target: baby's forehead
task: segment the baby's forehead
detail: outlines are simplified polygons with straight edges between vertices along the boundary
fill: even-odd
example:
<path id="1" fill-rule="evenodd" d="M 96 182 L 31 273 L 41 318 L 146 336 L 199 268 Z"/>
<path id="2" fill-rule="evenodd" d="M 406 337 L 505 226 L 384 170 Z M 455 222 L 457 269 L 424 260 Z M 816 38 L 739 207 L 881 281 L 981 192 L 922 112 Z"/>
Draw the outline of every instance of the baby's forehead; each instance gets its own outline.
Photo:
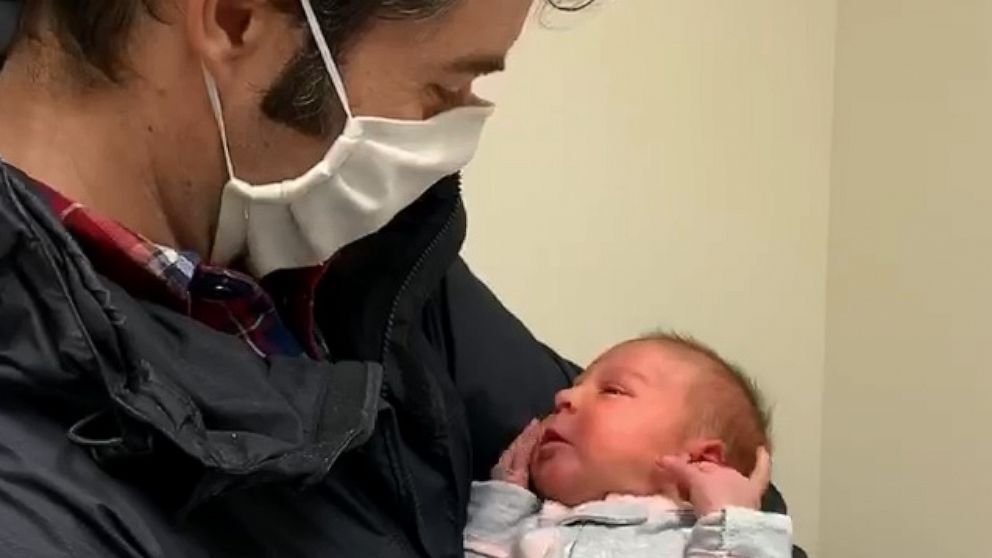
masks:
<path id="1" fill-rule="evenodd" d="M 590 378 L 605 378 L 628 377 L 636 378 L 651 384 L 668 385 L 675 383 L 683 383 L 695 377 L 705 369 L 705 364 L 693 355 L 679 347 L 662 342 L 650 341 L 639 341 L 622 344 L 609 350 L 594 361 L 579 378 L 580 381 Z"/>

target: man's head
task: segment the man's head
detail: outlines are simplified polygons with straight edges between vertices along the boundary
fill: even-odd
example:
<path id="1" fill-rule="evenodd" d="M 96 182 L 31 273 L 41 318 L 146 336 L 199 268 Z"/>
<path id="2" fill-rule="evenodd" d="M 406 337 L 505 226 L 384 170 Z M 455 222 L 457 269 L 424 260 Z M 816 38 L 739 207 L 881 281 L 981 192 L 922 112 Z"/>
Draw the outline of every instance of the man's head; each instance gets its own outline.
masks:
<path id="1" fill-rule="evenodd" d="M 728 466 L 748 475 L 752 472 L 758 447 L 768 447 L 768 415 L 757 387 L 739 369 L 727 363 L 708 347 L 688 338 L 666 334 L 656 334 L 619 345 L 598 358 L 570 388 L 557 394 L 555 413 L 545 421 L 546 433 L 532 460 L 531 477 L 541 496 L 570 505 L 603 498 L 610 493 L 645 495 L 671 492 L 672 481 L 657 462 L 666 455 L 688 454 L 693 461 L 706 461 Z"/>
<path id="2" fill-rule="evenodd" d="M 8 106 L 18 90 L 28 96 L 41 91 L 43 97 L 90 114 L 127 115 L 127 119 L 102 118 L 117 136 L 134 135 L 123 142 L 132 152 L 115 154 L 117 158 L 144 157 L 152 168 L 144 170 L 161 184 L 153 195 L 172 207 L 169 220 L 184 221 L 191 207 L 198 223 L 178 232 L 179 242 L 203 250 L 204 237 L 209 238 L 225 175 L 216 125 L 204 90 L 202 69 L 216 78 L 237 175 L 252 183 L 272 182 L 299 175 L 321 158 L 342 127 L 343 112 L 304 19 L 299 0 L 27 0 L 19 35 L 10 52 L 7 66 L 0 75 L 0 94 Z M 342 71 L 354 114 L 420 120 L 472 101 L 472 82 L 481 75 L 501 69 L 534 0 L 310 0 Z M 104 132 L 90 126 L 93 138 Z"/>

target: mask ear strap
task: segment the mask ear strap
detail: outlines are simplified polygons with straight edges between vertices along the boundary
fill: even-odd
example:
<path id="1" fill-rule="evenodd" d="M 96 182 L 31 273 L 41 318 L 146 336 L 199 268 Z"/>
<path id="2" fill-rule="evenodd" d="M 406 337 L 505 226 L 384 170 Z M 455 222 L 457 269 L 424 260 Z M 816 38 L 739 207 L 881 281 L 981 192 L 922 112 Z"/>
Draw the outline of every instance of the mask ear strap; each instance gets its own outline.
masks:
<path id="1" fill-rule="evenodd" d="M 221 138 L 225 160 L 228 172 L 229 178 L 235 178 L 233 163 L 228 142 L 228 139 L 219 92 L 215 80 L 206 68 L 207 67 L 203 67 L 204 78 L 208 96 L 212 110 L 216 119 Z"/>
<path id="2" fill-rule="evenodd" d="M 349 101 L 345 89 L 344 83 L 338 67 L 335 63 L 332 55 L 318 21 L 310 0 L 301 0 L 301 4 L 314 39 L 328 72 L 343 109 L 349 120 L 353 119 Z"/>

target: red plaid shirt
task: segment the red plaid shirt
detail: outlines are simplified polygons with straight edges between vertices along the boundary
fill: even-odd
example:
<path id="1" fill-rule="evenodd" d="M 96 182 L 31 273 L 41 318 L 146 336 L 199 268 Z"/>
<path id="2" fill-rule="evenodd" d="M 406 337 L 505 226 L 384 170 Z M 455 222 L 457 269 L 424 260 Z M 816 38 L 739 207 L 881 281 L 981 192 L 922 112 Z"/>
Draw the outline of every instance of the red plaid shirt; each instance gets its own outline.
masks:
<path id="1" fill-rule="evenodd" d="M 315 358 L 323 354 L 316 341 L 312 307 L 316 286 L 323 272 L 322 268 L 300 270 L 280 279 L 280 285 L 291 284 L 293 288 L 286 289 L 287 296 L 279 307 L 257 281 L 241 273 L 207 265 L 195 253 L 178 251 L 155 244 L 119 224 L 67 199 L 52 188 L 35 182 L 42 197 L 87 254 L 97 271 L 123 287 L 133 296 L 167 306 L 217 330 L 237 336 L 244 341 L 261 357 L 273 355 L 297 356 L 306 353 Z"/>

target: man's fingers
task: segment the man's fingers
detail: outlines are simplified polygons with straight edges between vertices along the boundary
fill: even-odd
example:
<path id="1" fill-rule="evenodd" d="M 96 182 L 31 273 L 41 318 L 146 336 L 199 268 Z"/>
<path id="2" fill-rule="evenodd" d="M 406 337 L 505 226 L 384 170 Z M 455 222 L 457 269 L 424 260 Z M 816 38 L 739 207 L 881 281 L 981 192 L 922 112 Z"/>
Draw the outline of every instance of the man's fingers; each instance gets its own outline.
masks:
<path id="1" fill-rule="evenodd" d="M 771 458 L 769 453 L 765 447 L 762 447 L 757 450 L 756 459 L 756 464 L 754 469 L 750 476 L 751 482 L 763 492 L 767 489 L 771 481 Z"/>

